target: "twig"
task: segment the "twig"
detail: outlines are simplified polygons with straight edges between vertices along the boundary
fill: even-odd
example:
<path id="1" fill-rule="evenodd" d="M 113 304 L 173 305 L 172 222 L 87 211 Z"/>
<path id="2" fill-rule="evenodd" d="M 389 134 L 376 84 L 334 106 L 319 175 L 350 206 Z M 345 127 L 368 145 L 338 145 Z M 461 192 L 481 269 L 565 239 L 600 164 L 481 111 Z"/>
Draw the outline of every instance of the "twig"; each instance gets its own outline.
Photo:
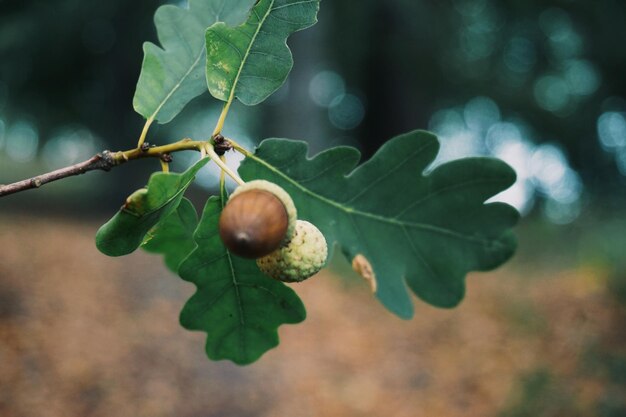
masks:
<path id="1" fill-rule="evenodd" d="M 98 170 L 108 171 L 117 164 L 110 152 L 106 151 L 96 155 L 85 161 L 25 180 L 6 185 L 0 185 L 0 197 L 19 192 L 40 187 L 45 184 L 72 176 L 80 175 L 89 171 Z"/>
<path id="2" fill-rule="evenodd" d="M 12 194 L 19 192 L 38 188 L 48 183 L 73 176 L 80 175 L 90 171 L 99 170 L 108 171 L 117 166 L 132 160 L 154 157 L 162 159 L 164 155 L 176 152 L 188 150 L 193 150 L 198 151 L 204 149 L 207 143 L 203 141 L 193 141 L 190 139 L 182 139 L 184 140 L 167 145 L 156 147 L 143 147 L 124 151 L 116 152 L 104 151 L 83 162 L 79 163 L 31 178 L 10 184 L 4 185 L 0 185 L 0 197 Z"/>

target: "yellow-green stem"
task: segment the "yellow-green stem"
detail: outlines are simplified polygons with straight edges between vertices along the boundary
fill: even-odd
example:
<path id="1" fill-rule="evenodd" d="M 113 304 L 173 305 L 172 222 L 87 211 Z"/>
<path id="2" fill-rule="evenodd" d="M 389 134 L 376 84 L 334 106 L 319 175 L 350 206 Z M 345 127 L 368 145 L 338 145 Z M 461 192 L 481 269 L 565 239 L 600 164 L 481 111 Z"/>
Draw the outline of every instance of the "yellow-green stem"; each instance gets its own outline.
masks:
<path id="1" fill-rule="evenodd" d="M 225 173 L 222 169 L 220 172 L 220 195 L 223 197 L 225 193 Z M 221 156 L 220 159 L 223 163 L 226 163 L 226 160 L 224 156 Z"/>
<path id="2" fill-rule="evenodd" d="M 219 166 L 221 170 L 232 178 L 236 182 L 241 186 L 246 183 L 233 171 L 223 162 L 219 155 L 215 152 L 213 144 L 207 143 L 205 148 L 208 156 Z"/>
<path id="3" fill-rule="evenodd" d="M 231 105 L 232 103 L 232 97 L 224 106 L 221 113 L 215 128 L 213 132 L 213 137 L 221 133 L 223 129 L 225 122 L 227 116 Z"/>
<path id="4" fill-rule="evenodd" d="M 249 151 L 230 138 L 225 139 L 228 141 L 234 150 L 238 152 L 247 157 L 252 155 L 252 152 Z"/>
<path id="5" fill-rule="evenodd" d="M 141 148 L 141 147 L 145 142 L 149 129 L 154 120 L 153 118 L 148 118 L 150 119 L 147 119 L 142 131 L 140 138 L 139 137 L 137 148 Z"/>
<path id="6" fill-rule="evenodd" d="M 188 138 L 167 145 L 152 147 L 144 151 L 140 148 L 131 149 L 131 150 L 117 152 L 112 155 L 116 162 L 119 164 L 132 160 L 137 159 L 153 157 L 160 157 L 164 154 L 168 154 L 181 151 L 190 150 L 201 151 L 207 142 L 205 141 L 194 141 Z"/>

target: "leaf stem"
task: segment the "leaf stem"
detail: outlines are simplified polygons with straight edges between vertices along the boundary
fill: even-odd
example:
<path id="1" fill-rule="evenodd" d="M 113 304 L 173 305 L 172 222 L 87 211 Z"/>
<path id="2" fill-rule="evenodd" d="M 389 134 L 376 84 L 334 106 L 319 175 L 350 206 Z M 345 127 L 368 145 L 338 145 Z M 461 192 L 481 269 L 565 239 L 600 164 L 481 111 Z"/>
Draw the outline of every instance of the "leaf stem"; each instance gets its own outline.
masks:
<path id="1" fill-rule="evenodd" d="M 225 122 L 227 116 L 231 106 L 233 99 L 232 95 L 228 102 L 225 103 L 215 128 L 213 132 L 213 137 L 221 133 L 223 129 Z"/>
<path id="2" fill-rule="evenodd" d="M 249 151 L 239 144 L 233 140 L 229 138 L 226 138 L 226 139 L 232 147 L 233 149 L 246 157 L 253 155 L 253 153 Z"/>
<path id="3" fill-rule="evenodd" d="M 141 148 L 142 146 L 145 142 L 147 135 L 149 129 L 154 120 L 153 116 L 152 118 L 147 119 L 139 139 L 138 142 L 137 148 Z"/>
<path id="4" fill-rule="evenodd" d="M 219 166 L 221 170 L 232 178 L 237 184 L 242 185 L 246 183 L 233 171 L 225 164 L 219 155 L 215 151 L 214 146 L 211 142 L 206 142 L 205 148 L 208 156 Z"/>
<path id="5" fill-rule="evenodd" d="M 220 181 L 219 179 L 220 187 L 220 196 L 223 200 L 224 199 L 225 191 L 225 173 L 222 169 L 220 172 Z M 226 163 L 226 160 L 224 156 L 221 156 L 220 159 L 223 163 Z M 222 201 L 222 205 L 224 204 Z"/>

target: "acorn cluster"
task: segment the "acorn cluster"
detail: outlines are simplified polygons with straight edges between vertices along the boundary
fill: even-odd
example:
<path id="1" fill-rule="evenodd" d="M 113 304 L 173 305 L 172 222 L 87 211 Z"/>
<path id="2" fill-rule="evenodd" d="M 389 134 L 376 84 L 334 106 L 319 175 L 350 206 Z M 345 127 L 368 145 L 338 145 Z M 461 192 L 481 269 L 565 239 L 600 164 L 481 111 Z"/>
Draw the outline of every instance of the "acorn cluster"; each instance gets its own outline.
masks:
<path id="1" fill-rule="evenodd" d="M 255 259 L 261 271 L 272 278 L 285 282 L 300 282 L 317 273 L 325 265 L 328 253 L 326 240 L 318 228 L 309 222 L 297 219 L 297 211 L 292 199 L 284 189 L 274 183 L 263 180 L 255 180 L 240 186 L 232 193 L 220 217 L 219 230 L 222 241 L 231 253 L 242 257 Z"/>

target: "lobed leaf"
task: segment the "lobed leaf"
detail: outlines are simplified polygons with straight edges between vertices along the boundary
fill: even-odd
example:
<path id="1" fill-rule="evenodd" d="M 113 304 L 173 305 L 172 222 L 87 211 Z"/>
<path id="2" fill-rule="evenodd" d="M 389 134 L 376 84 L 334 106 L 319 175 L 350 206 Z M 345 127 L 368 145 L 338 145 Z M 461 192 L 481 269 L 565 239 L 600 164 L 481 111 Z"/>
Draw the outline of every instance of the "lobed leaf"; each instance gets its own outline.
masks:
<path id="1" fill-rule="evenodd" d="M 223 245 L 218 232 L 219 217 L 223 207 L 224 198 L 211 197 L 206 204 L 200 223 L 194 235 L 197 247 L 180 266 L 179 273 L 182 278 L 197 285 L 197 291 L 185 305 L 181 313 L 180 320 L 182 326 L 190 330 L 200 330 L 207 333 L 206 352 L 209 358 L 215 360 L 227 359 L 241 365 L 252 363 L 268 350 L 279 344 L 277 329 L 283 323 L 298 323 L 304 320 L 306 315 L 304 307 L 295 292 L 280 282 L 263 275 L 257 266 L 255 261 L 234 256 Z"/>
<path id="2" fill-rule="evenodd" d="M 198 216 L 196 210 L 191 202 L 187 199 L 183 198 L 178 206 L 177 210 L 161 221 L 147 233 L 140 247 L 148 252 L 163 255 L 166 266 L 173 272 L 178 272 L 179 267 L 182 262 L 196 247 L 193 234 L 198 224 Z"/>
<path id="3" fill-rule="evenodd" d="M 306 142 L 271 139 L 262 142 L 255 154 L 245 159 L 238 171 L 244 179 L 261 178 L 277 183 L 290 193 L 298 209 L 298 216 L 317 225 L 324 234 L 330 246 L 337 243 L 357 270 L 367 271 L 368 278 L 374 281 L 377 297 L 391 311 L 404 318 L 411 318 L 413 306 L 406 286 L 424 301 L 440 307 L 453 307 L 461 301 L 465 292 L 465 275 L 471 270 L 487 270 L 497 267 L 511 257 L 516 247 L 515 239 L 509 229 L 517 223 L 519 215 L 512 207 L 501 203 L 484 204 L 488 199 L 512 185 L 515 180 L 515 172 L 503 162 L 489 158 L 468 158 L 446 163 L 424 176 L 424 171 L 435 158 L 439 148 L 437 138 L 428 132 L 416 131 L 391 139 L 368 161 L 357 167 L 361 155 L 355 148 L 341 147 L 328 150 L 308 160 Z"/>
<path id="4" fill-rule="evenodd" d="M 237 27 L 229 27 L 223 23 L 216 23 L 206 31 L 207 58 L 206 63 L 206 78 L 210 93 L 217 99 L 228 102 L 235 98 L 247 105 L 255 105 L 261 103 L 284 83 L 293 65 L 293 57 L 286 43 L 288 38 L 292 33 L 309 27 L 317 23 L 317 13 L 319 9 L 319 0 L 260 0 L 253 9 L 248 21 Z"/>
<path id="5" fill-rule="evenodd" d="M 193 99 L 206 91 L 205 73 L 205 50 L 204 35 L 207 28 L 219 21 L 229 25 L 238 25 L 246 19 L 255 0 L 189 0 L 188 8 L 166 5 L 159 7 L 154 17 L 158 38 L 162 48 L 150 42 L 144 43 L 144 59 L 133 103 L 135 110 L 148 120 L 154 119 L 163 124 L 168 123 Z"/>
<path id="6" fill-rule="evenodd" d="M 157 172 L 151 176 L 147 187 L 136 191 L 130 196 L 117 214 L 99 229 L 96 235 L 96 246 L 103 253 L 109 256 L 122 256 L 131 253 L 140 246 L 148 232 L 162 220 L 166 218 L 176 210 L 183 198 L 183 194 L 194 179 L 197 172 L 208 162 L 209 158 L 202 158 L 182 174 Z"/>

